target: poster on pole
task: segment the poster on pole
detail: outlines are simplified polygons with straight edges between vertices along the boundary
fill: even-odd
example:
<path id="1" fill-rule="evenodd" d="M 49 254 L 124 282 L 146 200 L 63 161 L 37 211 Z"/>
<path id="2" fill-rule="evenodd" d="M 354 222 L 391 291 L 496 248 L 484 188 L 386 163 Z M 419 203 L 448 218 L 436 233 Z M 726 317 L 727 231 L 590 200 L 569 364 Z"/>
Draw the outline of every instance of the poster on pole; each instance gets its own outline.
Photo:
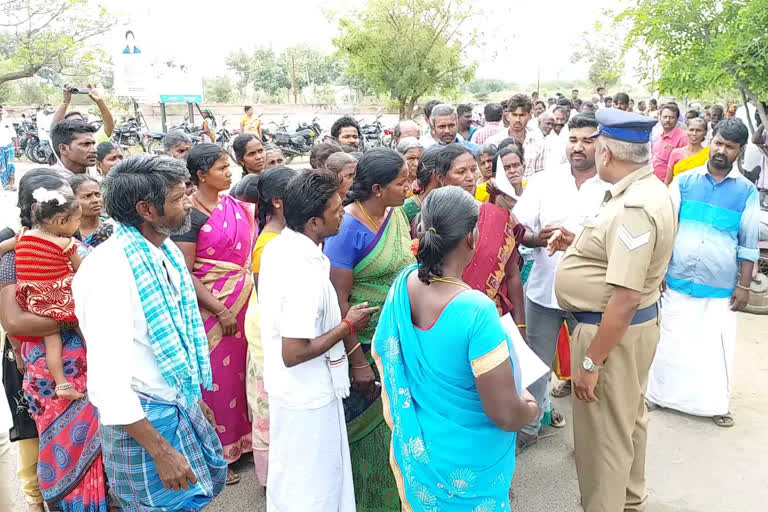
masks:
<path id="1" fill-rule="evenodd" d="M 141 32 L 129 23 L 117 32 L 123 35 L 112 45 L 115 50 L 113 53 L 115 66 L 114 85 L 115 95 L 123 97 L 132 98 L 141 102 L 150 102 L 156 94 L 150 87 L 154 84 L 149 56 L 145 51 L 146 47 L 140 43 L 135 34 Z"/>

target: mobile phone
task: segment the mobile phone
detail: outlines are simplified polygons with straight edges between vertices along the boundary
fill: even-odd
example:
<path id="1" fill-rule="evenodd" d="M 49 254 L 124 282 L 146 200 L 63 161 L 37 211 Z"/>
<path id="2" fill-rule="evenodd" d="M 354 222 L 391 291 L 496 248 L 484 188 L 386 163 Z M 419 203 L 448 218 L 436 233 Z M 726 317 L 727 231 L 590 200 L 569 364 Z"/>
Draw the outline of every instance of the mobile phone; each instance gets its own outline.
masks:
<path id="1" fill-rule="evenodd" d="M 90 94 L 90 90 L 87 88 L 83 88 L 69 87 L 68 91 L 73 94 Z"/>

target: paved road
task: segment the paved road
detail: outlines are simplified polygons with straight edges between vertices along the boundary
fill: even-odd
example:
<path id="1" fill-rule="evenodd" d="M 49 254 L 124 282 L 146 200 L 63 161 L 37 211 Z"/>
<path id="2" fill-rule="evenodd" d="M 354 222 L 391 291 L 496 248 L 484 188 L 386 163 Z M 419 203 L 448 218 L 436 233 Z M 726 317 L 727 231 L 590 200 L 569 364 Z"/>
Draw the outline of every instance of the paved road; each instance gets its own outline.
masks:
<path id="1" fill-rule="evenodd" d="M 647 470 L 649 494 L 649 510 L 656 512 L 740 512 L 750 510 L 763 510 L 768 499 L 768 395 L 760 386 L 768 379 L 768 316 L 740 314 L 734 369 L 732 409 L 737 425 L 730 429 L 717 428 L 708 418 L 697 418 L 663 410 L 653 411 L 650 416 Z M 550 430 L 551 437 L 540 440 L 539 444 L 519 457 L 512 486 L 513 498 L 511 512 L 554 510 L 562 512 L 579 511 L 577 482 L 572 454 L 573 446 L 570 426 L 560 431 Z M 212 512 L 256 512 L 265 510 L 263 491 L 256 481 L 250 456 L 237 465 L 243 478 L 240 484 L 230 487 L 206 510 Z M 14 201 L 12 194 L 2 194 L 0 224 L 5 224 L 10 215 L 9 202 Z M 570 419 L 570 399 L 557 399 L 554 404 Z M 20 491 L 16 503 L 22 503 Z"/>

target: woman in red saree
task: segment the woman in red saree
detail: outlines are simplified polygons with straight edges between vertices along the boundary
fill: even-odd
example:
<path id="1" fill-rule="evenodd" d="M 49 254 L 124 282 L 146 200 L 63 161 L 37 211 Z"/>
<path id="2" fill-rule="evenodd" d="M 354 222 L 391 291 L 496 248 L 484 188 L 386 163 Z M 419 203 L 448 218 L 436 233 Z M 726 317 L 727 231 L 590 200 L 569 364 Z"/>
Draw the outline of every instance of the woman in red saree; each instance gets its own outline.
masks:
<path id="1" fill-rule="evenodd" d="M 522 335 L 525 336 L 525 314 L 520 267 L 521 259 L 516 245 L 526 230 L 515 222 L 508 210 L 491 203 L 481 203 L 477 227 L 478 231 L 474 256 L 463 272 L 462 280 L 473 288 L 486 294 L 496 305 L 500 316 L 510 312 Z M 476 184 L 475 173 L 477 163 L 470 150 L 460 144 L 451 144 L 442 149 L 437 158 L 435 172 L 439 186 L 455 185 L 463 188 L 474 197 Z"/>
<path id="2" fill-rule="evenodd" d="M 2 297 L 3 325 L 13 337 L 12 345 L 16 348 L 21 341 L 21 355 L 24 361 L 23 395 L 39 436 L 39 451 L 37 470 L 40 491 L 49 510 L 64 512 L 106 512 L 108 507 L 106 480 L 102 459 L 97 413 L 87 396 L 87 370 L 85 345 L 73 325 L 66 324 L 22 310 L 15 298 L 16 267 L 14 251 L 3 256 L 0 266 Z M 31 229 L 31 207 L 37 202 L 33 197 L 33 191 L 41 187 L 55 189 L 68 185 L 50 169 L 35 169 L 23 177 L 20 183 L 19 198 L 22 226 Z M 61 331 L 61 357 L 65 377 L 75 389 L 86 394 L 83 398 L 72 401 L 56 398 L 55 383 L 46 363 L 46 349 L 42 337 Z"/>
<path id="3" fill-rule="evenodd" d="M 192 181 L 197 185 L 197 191 L 192 195 L 191 228 L 184 233 L 172 237 L 184 254 L 194 282 L 202 317 L 208 338 L 213 378 L 213 390 L 203 390 L 203 399 L 215 414 L 217 431 L 223 447 L 225 460 L 231 464 L 238 460 L 242 454 L 252 450 L 251 424 L 249 417 L 246 390 L 247 343 L 244 332 L 245 315 L 254 285 L 251 273 L 251 253 L 257 230 L 255 224 L 254 207 L 221 193 L 229 189 L 232 179 L 228 154 L 215 144 L 200 144 L 191 150 L 187 162 Z M 233 484 L 239 482 L 239 476 L 230 470 L 226 483 Z"/>

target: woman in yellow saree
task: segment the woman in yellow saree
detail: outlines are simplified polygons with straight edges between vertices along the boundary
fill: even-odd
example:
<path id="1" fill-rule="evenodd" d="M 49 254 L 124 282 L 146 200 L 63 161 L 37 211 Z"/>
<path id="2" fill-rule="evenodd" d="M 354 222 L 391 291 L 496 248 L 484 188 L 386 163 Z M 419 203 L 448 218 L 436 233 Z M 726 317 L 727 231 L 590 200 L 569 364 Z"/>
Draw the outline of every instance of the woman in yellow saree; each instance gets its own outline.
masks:
<path id="1" fill-rule="evenodd" d="M 688 143 L 685 147 L 676 149 L 671 152 L 668 167 L 665 183 L 669 185 L 675 177 L 684 172 L 701 166 L 705 164 L 709 157 L 709 147 L 703 147 L 703 143 L 707 136 L 708 126 L 706 122 L 703 118 L 692 118 L 687 121 L 687 129 Z"/>

